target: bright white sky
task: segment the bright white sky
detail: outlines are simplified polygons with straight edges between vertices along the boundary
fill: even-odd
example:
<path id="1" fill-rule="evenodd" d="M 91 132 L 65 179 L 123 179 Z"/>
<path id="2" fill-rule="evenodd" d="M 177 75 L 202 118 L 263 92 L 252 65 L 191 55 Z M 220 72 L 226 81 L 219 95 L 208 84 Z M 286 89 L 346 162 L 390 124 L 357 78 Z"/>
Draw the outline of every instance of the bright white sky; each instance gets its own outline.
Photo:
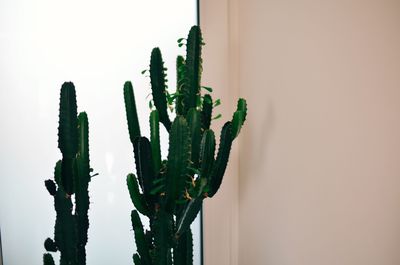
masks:
<path id="1" fill-rule="evenodd" d="M 130 220 L 130 212 L 133 208 L 125 183 L 126 174 L 134 171 L 132 147 L 129 140 L 124 110 L 122 87 L 126 80 L 133 81 L 143 133 L 148 134 L 148 102 L 145 98 L 150 91 L 148 78 L 139 73 L 148 67 L 151 49 L 157 45 L 161 48 L 169 73 L 169 86 L 175 88 L 175 55 L 184 53 L 184 48 L 178 48 L 176 40 L 187 35 L 188 30 L 196 23 L 196 0 L 115 0 L 111 1 L 77 0 L 62 1 L 56 0 L 0 0 L 0 6 L 0 223 L 2 235 L 4 262 L 9 265 L 42 264 L 43 244 L 45 238 L 53 236 L 55 214 L 52 199 L 48 194 L 43 183 L 44 179 L 52 178 L 54 164 L 61 156 L 57 147 L 57 134 L 59 90 L 64 81 L 73 81 L 76 87 L 79 112 L 85 110 L 89 115 L 91 165 L 100 175 L 94 178 L 90 184 L 91 201 L 88 252 L 88 265 L 117 264 L 132 264 L 132 255 L 135 249 Z M 167 148 L 167 138 L 164 133 L 162 149 L 165 158 Z"/>

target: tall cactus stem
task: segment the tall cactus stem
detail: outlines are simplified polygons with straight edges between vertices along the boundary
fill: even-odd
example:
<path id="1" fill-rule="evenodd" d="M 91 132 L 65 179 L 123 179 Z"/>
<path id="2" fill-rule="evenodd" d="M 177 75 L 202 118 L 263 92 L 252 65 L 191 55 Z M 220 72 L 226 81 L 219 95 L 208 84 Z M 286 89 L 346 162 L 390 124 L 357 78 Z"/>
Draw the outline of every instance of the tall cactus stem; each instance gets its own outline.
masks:
<path id="1" fill-rule="evenodd" d="M 161 163 L 161 156 L 160 143 L 159 122 L 159 115 L 157 110 L 153 110 L 150 114 L 150 139 L 151 147 L 153 158 L 153 164 L 154 172 L 157 173 L 160 171 Z"/>
<path id="2" fill-rule="evenodd" d="M 136 138 L 141 136 L 136 105 L 133 88 L 132 84 L 130 81 L 126 81 L 124 85 L 124 96 L 126 115 L 127 117 L 128 129 L 131 142 L 133 143 Z"/>
<path id="3" fill-rule="evenodd" d="M 166 188 L 166 192 L 168 209 L 171 211 L 174 209 L 175 203 L 183 192 L 187 178 L 189 162 L 190 160 L 190 141 L 189 130 L 187 122 L 185 118 L 181 116 L 177 116 L 174 121 L 171 128 L 169 140 L 169 150 L 167 166 Z"/>
<path id="4" fill-rule="evenodd" d="M 194 25 L 190 30 L 187 40 L 186 51 L 187 55 L 185 65 L 185 92 L 187 93 L 184 97 L 184 106 L 186 110 L 197 107 L 197 100 L 200 93 L 200 85 L 202 66 L 201 58 L 202 38 L 200 27 Z"/>
<path id="5" fill-rule="evenodd" d="M 74 159 L 78 150 L 77 151 L 78 144 L 77 119 L 77 108 L 75 86 L 70 82 L 66 82 L 61 86 L 60 99 L 59 126 L 58 129 L 58 146 L 63 156 L 62 163 L 62 169 L 63 167 L 61 178 L 63 187 L 67 194 L 74 194 L 74 186 L 73 182 L 74 178 Z"/>

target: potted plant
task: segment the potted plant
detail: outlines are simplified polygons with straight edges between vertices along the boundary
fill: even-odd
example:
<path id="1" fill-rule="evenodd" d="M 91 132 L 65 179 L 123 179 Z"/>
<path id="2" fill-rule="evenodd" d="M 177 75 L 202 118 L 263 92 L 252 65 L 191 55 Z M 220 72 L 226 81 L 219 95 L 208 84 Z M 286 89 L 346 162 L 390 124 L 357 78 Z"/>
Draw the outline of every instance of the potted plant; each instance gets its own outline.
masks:
<path id="1" fill-rule="evenodd" d="M 204 199 L 213 197 L 220 187 L 228 161 L 232 143 L 238 135 L 246 117 L 247 108 L 245 99 L 239 99 L 236 110 L 231 120 L 226 122 L 221 130 L 218 151 L 216 152 L 215 134 L 210 127 L 213 107 L 220 102 L 213 100 L 210 94 L 202 95 L 202 87 L 212 93 L 211 88 L 201 86 L 202 59 L 201 54 L 203 44 L 201 29 L 193 25 L 186 40 L 186 58 L 177 56 L 177 87 L 175 93 L 169 93 L 166 84 L 166 74 L 160 48 L 152 49 L 149 69 L 151 82 L 152 100 L 149 105 L 152 110 L 149 118 L 151 131 L 149 139 L 142 135 L 140 129 L 132 84 L 128 81 L 124 86 L 125 105 L 130 139 L 133 145 L 136 168 L 136 175 L 130 173 L 127 177 L 127 183 L 131 199 L 136 209 L 131 212 L 131 218 L 138 253 L 133 255 L 134 265 L 193 265 L 193 250 L 192 233 L 190 227 L 200 210 Z M 169 143 L 168 158 L 162 159 L 160 151 L 159 123 L 165 127 L 169 134 Z M 139 214 L 149 218 L 150 229 L 145 232 Z M 170 119 L 169 109 L 176 115 Z M 180 45 L 184 45 L 184 39 L 179 39 Z"/>

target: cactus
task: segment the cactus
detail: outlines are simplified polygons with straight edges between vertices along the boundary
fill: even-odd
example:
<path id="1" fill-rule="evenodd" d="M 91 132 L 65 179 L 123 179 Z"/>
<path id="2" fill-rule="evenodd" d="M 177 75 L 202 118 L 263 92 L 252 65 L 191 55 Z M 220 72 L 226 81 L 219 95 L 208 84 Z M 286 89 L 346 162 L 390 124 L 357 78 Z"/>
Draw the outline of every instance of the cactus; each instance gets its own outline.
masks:
<path id="1" fill-rule="evenodd" d="M 130 136 L 134 149 L 137 177 L 133 174 L 127 175 L 127 183 L 130 196 L 137 211 L 132 211 L 131 218 L 138 253 L 133 255 L 133 264 L 138 265 L 193 265 L 193 244 L 190 226 L 200 211 L 204 199 L 215 195 L 220 187 L 228 163 L 231 147 L 234 140 L 239 134 L 247 115 L 247 107 L 245 99 L 239 99 L 238 104 L 231 121 L 226 122 L 221 131 L 218 151 L 215 158 L 216 143 L 214 131 L 210 129 L 213 107 L 219 104 L 219 99 L 214 103 L 210 94 L 201 95 L 201 87 L 200 83 L 202 67 L 201 51 L 203 44 L 200 27 L 194 26 L 190 31 L 186 43 L 186 58 L 178 55 L 177 62 L 177 89 L 174 97 L 168 94 L 165 76 L 165 70 L 160 49 L 156 48 L 152 50 L 150 66 L 150 76 L 153 100 L 155 108 L 150 113 L 150 141 L 145 137 L 141 136 L 134 99 L 132 85 L 125 85 L 124 91 L 126 111 Z M 159 127 L 160 121 L 169 133 L 169 147 L 167 160 L 162 161 L 160 150 Z M 150 230 L 145 231 L 141 222 L 138 212 L 150 219 Z M 168 113 L 168 104 L 171 110 L 175 110 L 176 115 L 172 122 Z"/>
<path id="2" fill-rule="evenodd" d="M 194 25 L 190 31 L 186 44 L 187 50 L 186 58 L 178 55 L 177 62 L 177 86 L 176 93 L 172 99 L 167 90 L 163 63 L 160 48 L 155 48 L 151 54 L 150 73 L 153 100 L 155 108 L 150 113 L 150 141 L 145 137 L 141 136 L 131 84 L 128 92 L 124 89 L 126 112 L 131 140 L 133 144 L 137 175 L 131 174 L 127 175 L 127 183 L 130 196 L 134 206 L 137 210 L 132 211 L 131 217 L 137 249 L 137 253 L 133 255 L 133 264 L 138 265 L 193 265 L 193 244 L 190 226 L 200 211 L 204 199 L 215 195 L 220 187 L 228 162 L 232 143 L 241 130 L 247 114 L 247 107 L 245 99 L 239 99 L 237 107 L 231 121 L 226 122 L 221 131 L 218 151 L 215 158 L 216 143 L 214 131 L 210 129 L 213 107 L 219 104 L 214 103 L 210 94 L 202 96 L 200 82 L 202 68 L 201 49 L 203 44 L 200 28 Z M 169 147 L 167 160 L 162 161 L 160 151 L 159 128 L 160 122 L 164 125 L 169 134 Z M 138 212 L 150 219 L 150 230 L 145 231 L 141 222 Z M 168 113 L 168 109 L 176 112 L 175 118 L 171 120 Z"/>
<path id="3" fill-rule="evenodd" d="M 87 113 L 83 112 L 77 115 L 76 95 L 74 86 L 72 82 L 67 82 L 62 85 L 60 98 L 59 135 L 58 145 L 62 154 L 62 159 L 57 162 L 54 171 L 54 181 L 50 179 L 45 181 L 45 186 L 49 193 L 54 199 L 54 205 L 56 213 L 54 240 L 48 237 L 43 244 L 47 252 L 60 252 L 60 265 L 82 265 L 86 264 L 86 252 L 85 248 L 88 238 L 89 218 L 88 220 L 89 200 L 88 188 L 91 177 L 90 173 L 92 170 L 89 164 L 89 134 Z M 49 265 L 55 264 L 51 253 L 45 253 L 43 257 L 43 265 Z M 74 196 L 75 208 L 73 204 L 72 196 Z"/>

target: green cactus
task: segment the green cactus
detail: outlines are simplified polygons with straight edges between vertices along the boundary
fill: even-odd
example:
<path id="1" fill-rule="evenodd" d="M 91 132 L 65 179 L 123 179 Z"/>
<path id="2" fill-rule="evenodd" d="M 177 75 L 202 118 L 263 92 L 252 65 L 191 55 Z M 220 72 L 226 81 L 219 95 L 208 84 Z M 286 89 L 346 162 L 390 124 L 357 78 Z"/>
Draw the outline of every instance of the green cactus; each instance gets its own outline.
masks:
<path id="1" fill-rule="evenodd" d="M 124 93 L 125 105 L 127 117 L 128 129 L 132 145 L 136 137 L 140 136 L 140 129 L 136 107 L 135 99 L 133 89 L 132 83 L 128 81 L 129 82 L 125 82 L 124 87 Z"/>
<path id="2" fill-rule="evenodd" d="M 47 253 L 43 255 L 43 264 L 46 265 L 55 265 L 52 255 L 48 253 Z"/>
<path id="3" fill-rule="evenodd" d="M 160 50 L 156 48 L 152 50 L 150 66 L 150 76 L 154 108 L 150 115 L 150 141 L 145 137 L 140 136 L 140 132 L 133 95 L 133 91 L 129 92 L 132 96 L 127 96 L 126 87 L 124 89 L 126 112 L 131 140 L 133 144 L 137 175 L 129 174 L 127 178 L 127 183 L 130 196 L 137 211 L 132 211 L 131 219 L 136 241 L 137 253 L 133 255 L 133 264 L 138 265 L 193 265 L 193 241 L 190 226 L 200 211 L 204 199 L 214 196 L 220 187 L 227 165 L 232 144 L 239 133 L 247 116 L 247 107 L 245 99 L 239 99 L 237 107 L 231 121 L 226 122 L 221 131 L 218 151 L 215 158 L 216 145 L 214 132 L 210 129 L 213 108 L 219 104 L 219 99 L 214 103 L 210 94 L 202 96 L 200 83 L 202 67 L 201 50 L 203 44 L 200 27 L 195 26 L 190 29 L 186 44 L 186 58 L 178 55 L 177 62 L 177 86 L 175 94 L 169 94 L 167 90 L 165 69 L 163 63 Z M 162 160 L 160 151 L 159 126 L 160 121 L 164 125 L 169 134 L 169 148 L 166 160 Z M 150 230 L 144 231 L 138 211 L 150 220 Z M 171 110 L 177 113 L 174 119 L 170 119 L 168 112 L 168 104 Z"/>
<path id="4" fill-rule="evenodd" d="M 183 193 L 189 172 L 190 158 L 190 137 L 188 124 L 183 116 L 177 116 L 173 122 L 169 140 L 169 151 L 167 164 L 166 181 L 166 188 L 167 208 L 172 212 L 177 201 Z"/>
<path id="5" fill-rule="evenodd" d="M 212 117 L 212 112 L 213 104 L 211 95 L 207 94 L 205 95 L 204 95 L 201 115 L 202 121 L 202 125 L 204 130 L 209 129 L 211 123 Z"/>
<path id="6" fill-rule="evenodd" d="M 139 215 L 137 211 L 133 210 L 131 213 L 131 220 L 135 236 L 135 240 L 138 253 L 140 256 L 141 261 L 143 265 L 150 265 L 151 263 L 149 248 L 145 238 L 145 235 L 142 223 L 140 219 Z"/>
<path id="7" fill-rule="evenodd" d="M 160 118 L 160 122 L 164 124 L 165 128 L 169 131 L 171 126 L 171 122 L 169 118 L 167 110 L 166 87 L 165 83 L 166 75 L 164 71 L 164 63 L 162 57 L 161 52 L 159 48 L 154 48 L 151 54 L 150 68 L 151 86 L 154 104 L 158 110 Z"/>
<path id="8" fill-rule="evenodd" d="M 194 108 L 191 108 L 188 112 L 186 118 L 189 127 L 191 142 L 191 163 L 192 161 L 194 167 L 198 167 L 199 161 L 200 144 L 201 140 L 201 115 L 199 111 Z"/>
<path id="9" fill-rule="evenodd" d="M 62 86 L 61 90 L 58 134 L 59 138 L 58 143 L 59 148 L 63 156 L 62 161 L 62 166 L 63 168 L 61 178 L 64 189 L 66 193 L 70 195 L 74 193 L 73 175 L 74 167 L 74 160 L 76 156 L 78 149 L 77 112 L 76 94 L 74 85 L 70 82 L 65 82 Z"/>
<path id="10" fill-rule="evenodd" d="M 183 92 L 185 80 L 184 78 L 185 64 L 185 60 L 183 56 L 179 55 L 176 60 L 177 84 L 176 92 L 178 96 L 176 100 L 176 112 L 179 116 L 184 114 Z"/>
<path id="11" fill-rule="evenodd" d="M 91 177 L 90 172 L 91 172 L 89 156 L 89 131 L 87 114 L 84 112 L 77 114 L 76 94 L 74 85 L 70 81 L 62 84 L 60 100 L 59 131 L 59 147 L 63 157 L 56 164 L 54 172 L 54 181 L 49 179 L 45 181 L 45 186 L 49 193 L 54 199 L 54 205 L 56 213 L 56 218 L 54 234 L 54 239 L 47 238 L 44 243 L 45 251 L 54 252 L 60 251 L 60 265 L 82 265 L 86 264 L 86 252 L 85 248 L 88 238 L 89 218 L 88 220 L 89 200 L 88 188 Z M 43 263 L 47 265 L 55 264 L 50 253 L 45 253 L 43 257 Z M 73 207 L 72 195 L 75 201 L 75 207 Z"/>
<path id="12" fill-rule="evenodd" d="M 135 175 L 131 173 L 132 174 L 128 174 L 127 179 L 127 184 L 131 199 L 136 209 L 142 214 L 148 216 L 150 216 L 150 211 L 148 207 L 147 203 L 143 194 L 141 194 L 139 190 L 139 186 Z"/>
<path id="13" fill-rule="evenodd" d="M 161 167 L 161 153 L 160 149 L 159 130 L 159 115 L 157 110 L 153 110 L 150 115 L 150 121 L 151 139 L 150 137 L 151 142 L 151 146 L 153 158 L 153 164 L 154 172 L 159 172 Z"/>
<path id="14" fill-rule="evenodd" d="M 181 237 L 174 249 L 173 251 L 174 255 L 174 264 L 177 265 L 182 265 L 193 264 L 193 242 L 192 233 L 190 229 L 185 233 L 186 234 L 182 237 Z"/>
<path id="15" fill-rule="evenodd" d="M 184 71 L 184 85 L 183 83 L 184 91 L 184 96 L 183 94 L 184 102 L 183 101 L 184 108 L 184 114 L 191 108 L 197 108 L 197 100 L 200 95 L 200 83 L 202 67 L 201 51 L 203 43 L 202 42 L 202 37 L 200 27 L 194 26 L 190 30 L 187 40 L 186 51 L 186 55 Z"/>

